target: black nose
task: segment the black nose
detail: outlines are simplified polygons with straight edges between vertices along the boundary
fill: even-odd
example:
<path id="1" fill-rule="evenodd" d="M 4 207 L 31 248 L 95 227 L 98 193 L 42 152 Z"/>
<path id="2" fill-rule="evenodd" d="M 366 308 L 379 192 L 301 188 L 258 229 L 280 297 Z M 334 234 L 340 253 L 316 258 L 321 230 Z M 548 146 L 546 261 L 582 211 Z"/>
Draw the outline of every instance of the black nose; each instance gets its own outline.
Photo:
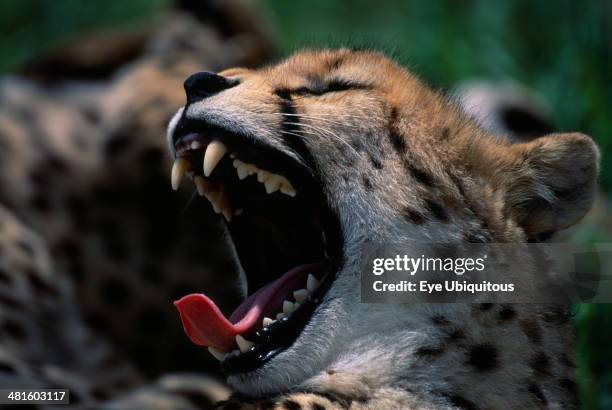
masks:
<path id="1" fill-rule="evenodd" d="M 185 80 L 184 85 L 185 92 L 189 103 L 208 97 L 226 89 L 230 88 L 237 84 L 237 83 L 217 74 L 209 72 L 199 72 L 192 75 Z"/>

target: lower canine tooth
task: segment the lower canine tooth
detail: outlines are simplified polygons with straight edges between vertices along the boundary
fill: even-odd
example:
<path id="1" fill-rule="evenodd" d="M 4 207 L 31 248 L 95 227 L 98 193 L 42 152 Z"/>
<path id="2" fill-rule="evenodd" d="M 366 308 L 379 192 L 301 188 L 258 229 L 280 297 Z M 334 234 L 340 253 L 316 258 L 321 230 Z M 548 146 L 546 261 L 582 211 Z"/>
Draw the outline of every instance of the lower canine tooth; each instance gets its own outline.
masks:
<path id="1" fill-rule="evenodd" d="M 209 349 L 208 350 L 212 356 L 216 358 L 217 360 L 222 361 L 224 360 L 227 354 L 227 353 L 224 352 L 211 346 L 207 348 Z"/>
<path id="2" fill-rule="evenodd" d="M 171 183 L 172 189 L 176 191 L 179 187 L 182 179 L 189 168 L 190 164 L 188 160 L 184 158 L 177 158 L 174 162 L 171 173 Z"/>
<path id="3" fill-rule="evenodd" d="M 200 176 L 196 176 L 194 179 L 194 182 L 196 186 L 199 195 L 201 196 L 205 196 L 206 194 L 210 189 L 210 185 L 208 181 L 204 178 Z"/>
<path id="4" fill-rule="evenodd" d="M 263 327 L 265 327 L 270 325 L 275 322 L 274 321 L 273 319 L 266 317 L 264 317 L 263 320 Z"/>
<path id="5" fill-rule="evenodd" d="M 309 274 L 307 280 L 307 290 L 311 292 L 318 286 L 318 280 L 311 274 Z"/>
<path id="6" fill-rule="evenodd" d="M 238 333 L 235 337 L 236 342 L 241 352 L 244 353 L 250 349 L 254 344 L 253 342 L 247 340 L 242 336 Z"/>
<path id="7" fill-rule="evenodd" d="M 232 213 L 231 209 L 227 208 L 224 208 L 222 211 L 222 213 L 227 222 L 231 222 L 232 217 Z"/>

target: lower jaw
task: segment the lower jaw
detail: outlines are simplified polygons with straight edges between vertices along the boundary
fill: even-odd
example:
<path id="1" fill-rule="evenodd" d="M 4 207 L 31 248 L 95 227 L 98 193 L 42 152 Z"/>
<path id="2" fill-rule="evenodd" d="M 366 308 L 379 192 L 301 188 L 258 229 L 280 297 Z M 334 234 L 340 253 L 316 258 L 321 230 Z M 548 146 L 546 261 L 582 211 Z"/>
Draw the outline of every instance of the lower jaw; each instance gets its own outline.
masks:
<path id="1" fill-rule="evenodd" d="M 258 330 L 253 338 L 254 346 L 246 352 L 236 355 L 228 355 L 221 365 L 223 371 L 227 376 L 243 374 L 254 371 L 260 368 L 276 356 L 292 346 L 309 322 L 334 280 L 338 265 L 333 263 L 328 273 L 318 287 L 311 295 L 309 300 L 304 302 L 289 316 L 278 320 L 268 327 Z"/>

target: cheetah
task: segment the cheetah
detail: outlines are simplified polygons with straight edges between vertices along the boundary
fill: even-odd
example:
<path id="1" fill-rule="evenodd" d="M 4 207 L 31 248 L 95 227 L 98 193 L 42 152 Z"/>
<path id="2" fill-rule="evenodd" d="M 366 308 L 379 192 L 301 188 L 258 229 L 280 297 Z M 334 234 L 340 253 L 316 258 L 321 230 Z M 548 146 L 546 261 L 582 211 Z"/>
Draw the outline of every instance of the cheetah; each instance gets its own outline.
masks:
<path id="1" fill-rule="evenodd" d="M 304 50 L 277 64 L 257 69 L 232 68 L 218 73 L 200 72 L 187 77 L 184 84 L 187 102 L 168 123 L 167 142 L 173 162 L 171 185 L 177 190 L 186 176 L 225 223 L 226 238 L 239 266 L 238 282 L 244 299 L 227 319 L 211 297 L 196 290 L 176 302 L 187 336 L 218 359 L 235 396 L 215 408 L 344 409 L 463 409 L 576 408 L 576 400 L 567 309 L 549 305 L 451 304 L 365 304 L 360 301 L 359 255 L 368 243 L 403 239 L 453 244 L 475 240 L 493 243 L 540 241 L 578 222 L 591 207 L 596 187 L 599 151 L 590 137 L 579 133 L 547 134 L 528 142 L 513 144 L 490 133 L 471 120 L 447 98 L 423 85 L 415 76 L 380 53 L 364 50 Z"/>

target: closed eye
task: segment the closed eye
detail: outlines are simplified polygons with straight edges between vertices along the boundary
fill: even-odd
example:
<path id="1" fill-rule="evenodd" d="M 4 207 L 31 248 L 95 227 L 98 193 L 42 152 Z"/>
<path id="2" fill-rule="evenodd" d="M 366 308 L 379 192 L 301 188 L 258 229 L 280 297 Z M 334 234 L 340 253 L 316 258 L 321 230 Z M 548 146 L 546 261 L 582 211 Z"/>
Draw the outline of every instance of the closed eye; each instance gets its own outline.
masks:
<path id="1" fill-rule="evenodd" d="M 369 85 L 343 79 L 333 79 L 327 82 L 314 81 L 308 86 L 298 88 L 289 92 L 290 94 L 303 95 L 322 95 L 327 93 L 338 92 L 361 89 L 362 90 L 371 88 Z"/>

